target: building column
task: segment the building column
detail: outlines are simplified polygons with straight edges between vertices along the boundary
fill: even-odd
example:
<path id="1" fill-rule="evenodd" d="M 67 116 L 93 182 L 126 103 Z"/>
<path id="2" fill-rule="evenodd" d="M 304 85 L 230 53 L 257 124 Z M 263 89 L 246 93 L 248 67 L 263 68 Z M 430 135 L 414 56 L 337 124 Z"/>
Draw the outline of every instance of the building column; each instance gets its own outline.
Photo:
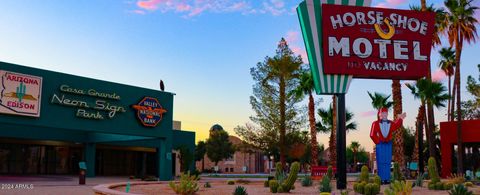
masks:
<path id="1" fill-rule="evenodd" d="M 164 181 L 168 181 L 172 179 L 172 142 L 165 139 L 161 139 L 160 141 L 159 139 L 160 145 L 161 146 L 156 148 L 157 152 L 156 151 L 157 161 L 157 173 L 159 180 Z"/>
<path id="2" fill-rule="evenodd" d="M 87 177 L 95 177 L 95 166 L 96 148 L 96 144 L 94 143 L 85 143 L 85 151 L 84 149 L 85 155 L 85 161 L 87 169 L 86 174 Z"/>

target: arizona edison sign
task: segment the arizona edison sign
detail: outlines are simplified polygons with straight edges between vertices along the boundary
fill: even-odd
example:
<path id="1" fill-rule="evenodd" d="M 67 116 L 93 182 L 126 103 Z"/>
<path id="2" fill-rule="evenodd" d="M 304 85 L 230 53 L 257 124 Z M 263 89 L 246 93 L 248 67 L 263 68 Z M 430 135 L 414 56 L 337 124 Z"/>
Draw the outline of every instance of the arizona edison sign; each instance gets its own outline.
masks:
<path id="1" fill-rule="evenodd" d="M 40 115 L 41 89 L 42 91 L 42 78 L 35 76 L 0 70 L 0 113 L 27 116 L 39 117 Z"/>
<path id="2" fill-rule="evenodd" d="M 429 12 L 422 12 L 402 10 L 326 4 L 322 4 L 322 25 L 324 72 L 327 74 L 346 74 L 358 78 L 408 79 L 417 79 L 426 75 L 429 70 L 430 64 L 430 54 L 434 24 L 434 14 Z"/>

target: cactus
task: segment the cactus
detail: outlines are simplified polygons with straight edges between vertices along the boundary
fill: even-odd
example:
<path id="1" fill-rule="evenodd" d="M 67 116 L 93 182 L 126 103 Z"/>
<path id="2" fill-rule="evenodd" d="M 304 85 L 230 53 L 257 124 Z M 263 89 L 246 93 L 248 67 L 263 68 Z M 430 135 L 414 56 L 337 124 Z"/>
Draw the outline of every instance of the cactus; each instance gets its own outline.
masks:
<path id="1" fill-rule="evenodd" d="M 473 183 L 471 182 L 466 182 L 463 184 L 467 187 L 473 187 Z"/>
<path id="2" fill-rule="evenodd" d="M 435 183 L 435 190 L 443 190 L 444 183 L 440 182 L 436 182 L 438 183 Z"/>
<path id="3" fill-rule="evenodd" d="M 404 179 L 399 167 L 399 165 L 396 161 L 394 164 L 393 177 L 394 182 L 395 180 L 398 181 L 403 181 Z"/>
<path id="4" fill-rule="evenodd" d="M 283 188 L 281 184 L 277 189 L 277 193 L 282 193 L 286 192 L 284 188 L 284 186 Z"/>
<path id="5" fill-rule="evenodd" d="M 377 175 L 375 175 L 374 178 L 374 183 L 379 185 L 380 187 L 381 183 L 381 178 Z"/>
<path id="6" fill-rule="evenodd" d="M 329 166 L 328 166 L 327 171 L 327 175 L 331 181 L 332 178 L 333 180 L 333 169 L 331 165 Z"/>
<path id="7" fill-rule="evenodd" d="M 368 167 L 365 165 L 363 165 L 361 169 L 360 180 L 361 181 L 363 181 L 367 183 L 369 182 L 369 176 Z"/>
<path id="8" fill-rule="evenodd" d="M 364 190 L 364 194 L 367 195 L 372 195 L 372 185 L 371 184 L 367 184 L 366 186 L 365 184 Z"/>
<path id="9" fill-rule="evenodd" d="M 428 173 L 430 177 L 432 182 L 435 183 L 440 182 L 440 179 L 438 174 L 438 170 L 436 165 L 436 161 L 434 157 L 430 157 L 428 160 Z"/>
<path id="10" fill-rule="evenodd" d="M 300 164 L 297 162 L 293 162 L 291 166 L 290 172 L 286 180 L 282 183 L 285 188 L 283 189 L 285 192 L 289 192 L 294 184 L 297 178 L 299 170 L 300 170 Z"/>
<path id="11" fill-rule="evenodd" d="M 444 183 L 443 189 L 446 190 L 451 190 L 453 188 L 454 184 L 449 182 L 450 183 Z"/>
<path id="12" fill-rule="evenodd" d="M 264 182 L 264 187 L 269 187 L 269 181 L 267 180 L 265 181 Z"/>
<path id="13" fill-rule="evenodd" d="M 284 173 L 282 166 L 283 165 L 279 162 L 276 163 L 275 175 L 275 179 L 279 180 L 277 179 L 281 177 L 282 177 Z"/>
<path id="14" fill-rule="evenodd" d="M 331 192 L 331 188 L 330 179 L 329 177 L 323 177 L 319 187 L 319 191 L 322 192 Z"/>
<path id="15" fill-rule="evenodd" d="M 273 193 L 277 193 L 277 190 L 279 186 L 278 182 L 275 180 L 270 180 L 269 182 L 270 192 Z"/>
<path id="16" fill-rule="evenodd" d="M 23 83 L 22 81 L 18 87 L 16 87 L 16 95 L 18 98 L 20 103 L 21 101 L 22 103 L 22 100 L 26 93 L 26 87 Z"/>
<path id="17" fill-rule="evenodd" d="M 379 194 L 380 192 L 380 188 L 381 190 L 380 184 L 378 184 L 374 183 L 373 185 L 372 183 L 373 191 L 372 189 L 373 194 Z"/>

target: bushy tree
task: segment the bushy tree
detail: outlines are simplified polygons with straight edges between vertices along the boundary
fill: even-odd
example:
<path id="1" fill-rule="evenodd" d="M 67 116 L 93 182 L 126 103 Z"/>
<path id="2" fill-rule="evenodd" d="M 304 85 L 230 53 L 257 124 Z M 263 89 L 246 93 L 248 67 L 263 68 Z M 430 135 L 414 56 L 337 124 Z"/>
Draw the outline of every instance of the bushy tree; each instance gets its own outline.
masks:
<path id="1" fill-rule="evenodd" d="M 201 159 L 202 163 L 202 172 L 204 169 L 204 157 L 206 153 L 206 143 L 203 141 L 199 141 L 196 146 L 195 149 L 195 161 L 200 161 Z"/>
<path id="2" fill-rule="evenodd" d="M 206 142 L 206 152 L 208 157 L 211 161 L 215 163 L 215 166 L 217 166 L 218 162 L 228 158 L 232 157 L 235 151 L 233 144 L 229 141 L 229 137 L 228 133 L 224 130 L 213 130 L 215 131 L 210 131 L 210 135 Z"/>
<path id="3" fill-rule="evenodd" d="M 288 150 L 286 142 L 286 136 L 288 132 L 299 130 L 304 123 L 303 113 L 297 105 L 302 98 L 297 96 L 293 91 L 298 88 L 300 75 L 305 71 L 302 67 L 303 62 L 299 55 L 295 55 L 288 46 L 287 42 L 282 38 L 278 45 L 275 56 L 271 57 L 267 56 L 263 62 L 259 62 L 250 72 L 255 83 L 253 87 L 253 94 L 250 98 L 250 103 L 255 114 L 249 118 L 255 125 L 238 126 L 234 131 L 245 141 L 254 146 L 266 146 L 259 148 L 269 152 L 279 151 L 280 159 L 284 167 Z"/>

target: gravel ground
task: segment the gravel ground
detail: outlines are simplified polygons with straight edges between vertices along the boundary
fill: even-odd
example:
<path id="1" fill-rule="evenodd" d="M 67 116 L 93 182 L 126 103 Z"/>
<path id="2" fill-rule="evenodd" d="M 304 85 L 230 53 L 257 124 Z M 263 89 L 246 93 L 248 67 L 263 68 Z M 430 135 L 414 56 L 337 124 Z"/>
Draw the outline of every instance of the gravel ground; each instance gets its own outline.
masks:
<path id="1" fill-rule="evenodd" d="M 245 187 L 249 195 L 269 195 L 273 194 L 269 192 L 269 188 L 263 188 L 263 182 L 254 181 L 248 184 L 244 184 L 226 185 L 226 182 L 214 181 L 210 182 L 213 188 L 204 188 L 203 186 L 204 182 L 202 180 L 200 183 L 201 186 L 200 189 L 197 193 L 199 195 L 217 195 L 232 194 L 236 186 L 241 185 Z M 170 188 L 167 184 L 156 184 L 154 185 L 141 185 L 133 186 L 130 192 L 134 193 L 150 195 L 150 194 L 175 195 L 175 193 Z M 302 187 L 300 182 L 296 182 L 295 186 L 296 188 L 287 194 L 310 195 L 318 195 L 318 182 L 315 182 L 315 185 L 310 187 Z M 449 193 L 446 191 L 432 191 L 425 188 L 420 188 L 416 187 L 418 188 L 413 188 L 413 194 L 430 195 L 446 195 Z M 480 194 L 480 190 L 477 186 L 476 188 L 471 188 L 475 193 L 473 194 Z M 114 190 L 125 191 L 125 187 L 119 187 Z M 354 184 L 350 183 L 349 182 L 348 189 L 352 189 Z M 382 192 L 388 186 L 384 185 L 382 188 Z M 340 194 L 340 192 L 334 190 L 335 194 Z M 348 194 L 354 194 L 353 190 Z M 332 182 L 332 187 L 336 184 Z"/>

